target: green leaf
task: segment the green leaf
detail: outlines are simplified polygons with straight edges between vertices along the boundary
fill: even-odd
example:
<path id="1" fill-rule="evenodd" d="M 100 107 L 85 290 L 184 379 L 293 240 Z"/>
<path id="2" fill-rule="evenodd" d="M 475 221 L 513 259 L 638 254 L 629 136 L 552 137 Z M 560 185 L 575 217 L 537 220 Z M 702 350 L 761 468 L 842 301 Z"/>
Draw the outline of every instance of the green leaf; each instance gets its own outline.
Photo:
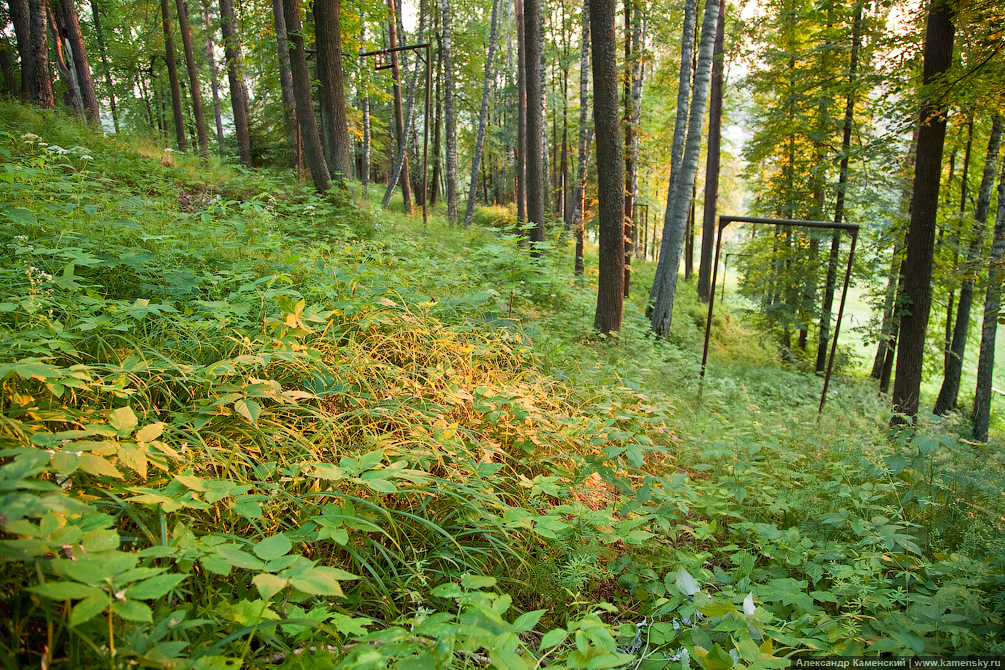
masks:
<path id="1" fill-rule="evenodd" d="M 495 650 L 490 650 L 488 654 L 493 666 L 502 670 L 525 670 L 529 667 L 526 661 L 520 656 L 514 652 L 503 649 L 497 649 Z"/>
<path id="2" fill-rule="evenodd" d="M 44 597 L 55 600 L 76 599 L 83 599 L 104 594 L 100 589 L 75 582 L 49 582 L 28 588 L 28 590 Z"/>
<path id="3" fill-rule="evenodd" d="M 255 426 L 261 413 L 261 407 L 256 401 L 245 399 L 241 399 L 234 402 L 234 409 L 244 418 Z"/>
<path id="4" fill-rule="evenodd" d="M 165 424 L 162 422 L 157 422 L 155 423 L 149 424 L 138 430 L 134 436 L 137 441 L 144 442 L 150 442 L 159 438 L 163 433 Z"/>
<path id="5" fill-rule="evenodd" d="M 342 597 L 343 593 L 337 579 L 337 573 L 334 569 L 321 566 L 309 569 L 289 579 L 290 585 L 302 592 L 311 595 L 325 595 Z"/>
<path id="6" fill-rule="evenodd" d="M 69 626 L 74 627 L 83 624 L 99 614 L 107 608 L 109 604 L 109 598 L 106 594 L 102 593 L 103 594 L 91 596 L 81 601 L 73 607 L 69 619 Z"/>
<path id="7" fill-rule="evenodd" d="M 263 599 L 268 600 L 287 586 L 288 580 L 268 573 L 262 573 L 255 576 L 252 581 L 258 589 Z"/>
<path id="8" fill-rule="evenodd" d="M 471 590 L 493 587 L 497 582 L 496 578 L 487 576 L 479 575 L 466 574 L 461 577 L 460 583 L 463 588 Z"/>
<path id="9" fill-rule="evenodd" d="M 263 540 L 257 543 L 253 548 L 254 553 L 260 558 L 265 561 L 270 561 L 285 555 L 289 552 L 292 547 L 292 543 L 283 533 L 279 533 Z"/>
<path id="10" fill-rule="evenodd" d="M 124 602 L 114 602 L 112 606 L 113 612 L 123 618 L 131 621 L 152 622 L 152 613 L 150 608 L 146 605 L 142 603 L 134 601 L 126 601 Z"/>
<path id="11" fill-rule="evenodd" d="M 237 545 L 220 545 L 216 549 L 221 558 L 234 567 L 246 569 L 259 570 L 264 567 L 264 563 L 253 556 L 239 549 Z"/>
<path id="12" fill-rule="evenodd" d="M 127 406 L 112 411 L 108 416 L 108 424 L 122 436 L 128 435 L 138 424 L 138 420 L 131 407 Z"/>
<path id="13" fill-rule="evenodd" d="M 133 585 L 126 590 L 126 596 L 130 598 L 141 600 L 149 600 L 159 598 L 166 594 L 174 588 L 188 576 L 184 574 L 161 574 L 137 583 Z"/>
<path id="14" fill-rule="evenodd" d="M 700 591 L 700 586 L 693 576 L 685 569 L 682 566 L 678 571 L 675 583 L 678 590 L 683 594 L 688 596 L 692 596 Z"/>
<path id="15" fill-rule="evenodd" d="M 97 552 L 110 550 L 118 548 L 120 539 L 118 533 L 113 530 L 95 530 L 84 534 L 81 543 L 84 549 L 89 555 Z"/>
<path id="16" fill-rule="evenodd" d="M 118 469 L 102 457 L 87 452 L 83 452 L 77 455 L 79 468 L 90 474 L 97 476 L 105 476 L 122 479 L 123 475 L 118 470 Z"/>
<path id="17" fill-rule="evenodd" d="M 518 617 L 512 624 L 517 633 L 530 631 L 535 627 L 543 614 L 546 610 L 542 609 L 525 613 Z"/>
<path id="18" fill-rule="evenodd" d="M 562 643 L 568 636 L 568 632 L 560 628 L 558 629 L 554 629 L 548 632 L 543 636 L 539 646 L 540 651 L 554 647 Z"/>

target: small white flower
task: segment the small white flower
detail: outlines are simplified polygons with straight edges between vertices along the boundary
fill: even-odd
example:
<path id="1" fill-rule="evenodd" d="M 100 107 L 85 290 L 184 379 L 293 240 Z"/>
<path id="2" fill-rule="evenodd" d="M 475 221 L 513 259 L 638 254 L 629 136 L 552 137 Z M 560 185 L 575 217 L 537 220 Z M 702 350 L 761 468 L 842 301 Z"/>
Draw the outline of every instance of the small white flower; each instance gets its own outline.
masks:
<path id="1" fill-rule="evenodd" d="M 85 154 L 81 156 L 81 160 L 83 160 L 87 161 L 94 160 L 93 157 L 87 154 Z"/>
<path id="2" fill-rule="evenodd" d="M 26 142 L 35 142 L 40 140 L 41 138 L 37 135 L 33 133 L 26 133 L 20 136 Z"/>
<path id="3" fill-rule="evenodd" d="M 173 152 L 174 150 L 172 148 L 168 147 L 164 149 L 164 152 Z"/>

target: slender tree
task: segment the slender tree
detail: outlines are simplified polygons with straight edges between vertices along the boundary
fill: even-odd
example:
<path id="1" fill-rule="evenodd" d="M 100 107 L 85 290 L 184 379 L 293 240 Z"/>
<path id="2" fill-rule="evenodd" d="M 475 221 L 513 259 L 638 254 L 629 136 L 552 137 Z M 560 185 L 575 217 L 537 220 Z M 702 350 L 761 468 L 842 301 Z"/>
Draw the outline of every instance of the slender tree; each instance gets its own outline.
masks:
<path id="1" fill-rule="evenodd" d="M 452 37 L 450 0 L 441 0 L 441 21 L 444 83 L 445 140 L 446 158 L 445 163 L 446 191 L 448 214 L 448 220 L 452 225 L 457 223 L 457 190 L 456 179 L 457 157 L 457 137 L 456 126 L 454 64 L 451 43 Z"/>
<path id="2" fill-rule="evenodd" d="M 7 0 L 8 11 L 14 28 L 21 71 L 21 92 L 24 100 L 33 101 L 37 98 L 34 89 L 35 82 L 32 69 L 34 62 L 32 47 L 31 19 L 30 8 L 28 0 Z"/>
<path id="3" fill-rule="evenodd" d="M 302 25 L 300 14 L 300 0 L 283 0 L 285 22 L 288 32 L 289 51 L 294 91 L 296 99 L 296 114 L 304 146 L 304 151 L 315 188 L 322 192 L 330 189 L 330 178 L 324 156 L 315 116 L 309 77 L 307 68 Z"/>
<path id="4" fill-rule="evenodd" d="M 703 212 L 701 248 L 697 286 L 697 293 L 702 302 L 709 302 L 713 259 L 712 255 L 716 230 L 721 150 L 721 127 L 723 96 L 724 48 L 725 32 L 725 0 L 719 0 L 719 9 L 713 53 L 713 62 L 709 114 L 710 118 L 708 135 Z"/>
<path id="5" fill-rule="evenodd" d="M 615 32 L 616 0 L 589 0 L 594 92 L 594 119 L 596 134 L 600 238 L 599 245 L 599 259 L 598 294 L 594 326 L 603 333 L 620 331 L 623 311 L 625 246 L 624 225 L 624 182 L 623 178 L 622 137 L 619 122 L 617 43 Z"/>
<path id="6" fill-rule="evenodd" d="M 700 151 L 702 126 L 711 77 L 712 56 L 718 11 L 718 0 L 706 0 L 693 93 L 689 111 L 687 138 L 676 180 L 672 175 L 664 221 L 664 230 L 659 260 L 650 297 L 653 306 L 651 325 L 653 332 L 664 337 L 668 334 L 671 323 L 681 254 Z"/>
<path id="7" fill-rule="evenodd" d="M 209 5 L 208 0 L 203 0 L 203 15 L 206 32 L 206 44 L 207 60 L 210 76 L 214 115 L 217 136 L 218 150 L 222 156 L 224 150 L 224 135 L 219 93 L 219 78 L 214 53 L 214 44 L 212 36 Z"/>
<path id="8" fill-rule="evenodd" d="M 582 12 L 581 47 L 580 62 L 580 106 L 576 180 L 572 198 L 572 207 L 567 209 L 565 225 L 567 230 L 574 231 L 576 242 L 575 273 L 578 277 L 584 273 L 584 202 L 584 196 L 590 139 L 588 134 L 589 94 L 589 65 L 590 30 L 589 3 L 584 1 Z"/>
<path id="9" fill-rule="evenodd" d="M 274 23 L 277 39 L 277 50 L 279 69 L 279 75 L 285 127 L 289 144 L 295 148 L 295 152 L 299 155 L 298 136 L 295 104 L 286 25 L 282 0 L 272 0 L 273 7 Z"/>
<path id="10" fill-rule="evenodd" d="M 946 111 L 942 102 L 934 95 L 931 87 L 949 67 L 952 61 L 955 32 L 952 6 L 948 0 L 935 0 L 929 5 L 924 52 L 923 81 L 925 89 L 920 121 L 911 213 L 904 266 L 904 295 L 910 311 L 901 318 L 895 378 L 892 400 L 895 410 L 913 417 L 918 410 L 924 353 L 924 345 L 930 311 L 932 266 L 943 148 L 946 130 Z"/>
<path id="11" fill-rule="evenodd" d="M 517 72 L 518 84 L 517 141 L 515 154 L 516 162 L 516 188 L 517 226 L 520 231 L 518 240 L 522 242 L 524 238 L 523 229 L 527 222 L 526 216 L 527 194 L 526 190 L 527 140 L 526 122 L 527 118 L 526 69 L 526 33 L 524 0 L 515 0 L 515 14 L 518 60 Z"/>
<path id="12" fill-rule="evenodd" d="M 227 65 L 232 108 L 239 155 L 242 163 L 247 166 L 251 166 L 251 147 L 247 103 L 247 95 L 243 77 L 243 64 L 233 0 L 220 0 L 221 28 Z M 297 25 L 299 26 L 299 10 L 297 10 Z M 287 16 L 287 26 L 290 18 Z"/>
<path id="13" fill-rule="evenodd" d="M 165 53 L 169 76 L 169 81 L 174 119 L 176 142 L 179 150 L 183 151 L 187 150 L 187 142 L 185 132 L 180 89 L 177 71 L 171 25 L 170 6 L 168 0 L 161 0 L 161 7 L 162 23 L 165 40 Z"/>
<path id="14" fill-rule="evenodd" d="M 393 117 L 393 127 L 395 131 L 395 142 L 398 150 L 404 158 L 401 170 L 401 176 L 399 180 L 401 184 L 404 212 L 411 215 L 412 209 L 411 184 L 409 173 L 407 156 L 405 150 L 407 140 L 401 92 L 400 77 L 400 63 L 398 51 L 392 51 L 390 55 L 393 84 L 393 96 L 394 100 Z M 388 24 L 388 44 L 390 49 L 395 50 L 398 46 L 398 30 L 394 0 L 388 0 L 389 15 Z M 386 208 L 390 200 L 390 195 L 396 183 L 390 179 L 381 205 Z"/>
<path id="15" fill-rule="evenodd" d="M 469 192 L 464 219 L 464 226 L 470 226 L 472 221 L 476 194 L 476 179 L 479 167 L 485 135 L 490 89 L 491 89 L 493 60 L 496 44 L 498 8 L 499 0 L 493 0 L 490 29 L 490 33 L 486 63 L 485 74 L 476 143 L 472 163 L 471 178 Z"/>
<path id="16" fill-rule="evenodd" d="M 984 306 L 982 331 L 977 373 L 977 381 L 972 422 L 972 431 L 974 439 L 983 442 L 987 442 L 990 423 L 990 415 L 997 329 L 998 321 L 1001 311 L 1001 301 L 1003 282 L 1005 278 L 1005 265 L 1002 260 L 1005 256 L 1005 162 L 999 178 L 997 211 L 989 264 L 987 289 Z"/>
<path id="17" fill-rule="evenodd" d="M 202 102 L 201 89 L 195 57 L 187 6 L 183 0 L 176 0 L 176 7 L 178 15 L 180 33 L 184 50 L 192 100 L 193 113 L 195 120 L 200 154 L 204 157 L 208 157 L 208 138 Z M 61 0 L 72 3 L 73 0 Z"/>
<path id="18" fill-rule="evenodd" d="M 114 129 L 117 134 L 120 129 L 118 112 L 111 75 L 111 69 L 107 57 L 107 51 L 100 16 L 98 0 L 90 0 L 90 4 L 96 39 L 99 49 L 99 55 L 104 73 L 105 84 L 108 91 L 110 111 L 112 116 Z"/>
<path id="19" fill-rule="evenodd" d="M 1005 122 L 1005 118 L 1000 114 L 994 115 L 981 182 L 972 225 L 972 236 L 966 258 L 968 269 L 960 289 L 956 320 L 952 334 L 949 355 L 946 361 L 944 379 L 933 412 L 939 415 L 943 415 L 956 407 L 959 390 L 975 285 L 976 264 L 980 256 L 982 242 L 986 234 L 986 222 L 989 213 L 996 169 Z"/>
<path id="20" fill-rule="evenodd" d="M 409 136 L 413 129 L 413 116 L 415 109 L 415 96 L 420 69 L 424 69 L 420 58 L 416 58 L 411 79 L 409 85 L 403 125 L 405 135 Z M 403 169 L 407 166 L 409 161 L 408 142 L 400 142 L 392 168 L 392 172 L 383 201 L 384 208 L 389 202 L 393 189 L 399 178 Z M 423 43 L 425 26 L 426 6 L 425 0 L 420 2 L 418 43 Z M 422 205 L 425 201 L 425 194 L 420 194 L 421 183 L 414 188 L 410 188 L 410 192 L 414 191 L 416 204 Z M 407 61 L 405 67 L 407 71 Z"/>

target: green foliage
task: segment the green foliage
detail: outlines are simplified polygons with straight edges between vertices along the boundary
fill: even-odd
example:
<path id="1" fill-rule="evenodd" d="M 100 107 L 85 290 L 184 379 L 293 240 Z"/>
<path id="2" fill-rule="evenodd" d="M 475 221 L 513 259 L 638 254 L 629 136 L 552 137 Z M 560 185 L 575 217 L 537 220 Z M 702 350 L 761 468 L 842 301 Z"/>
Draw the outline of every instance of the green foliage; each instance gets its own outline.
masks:
<path id="1" fill-rule="evenodd" d="M 9 667 L 64 662 L 71 667 L 225 668 L 540 667 L 783 667 L 792 656 L 824 652 L 1001 652 L 1002 503 L 999 457 L 957 440 L 946 423 L 886 437 L 877 406 L 852 384 L 834 383 L 833 411 L 816 424 L 817 379 L 775 367 L 737 316 L 717 313 L 711 374 L 702 385 L 695 380 L 703 316 L 689 288 L 670 338 L 654 343 L 647 335 L 641 289 L 626 307 L 626 325 L 617 340 L 593 334 L 591 278 L 576 281 L 558 249 L 535 262 L 510 238 L 482 228 L 467 232 L 371 217 L 348 203 L 257 174 L 205 170 L 181 157 L 171 167 L 99 138 L 62 153 L 84 137 L 74 126 L 7 105 L 16 122 L 0 140 L 0 278 L 4 298 L 0 305 L 0 590 L 5 616 L 0 658 Z M 638 263 L 634 286 L 643 287 L 651 268 Z"/>

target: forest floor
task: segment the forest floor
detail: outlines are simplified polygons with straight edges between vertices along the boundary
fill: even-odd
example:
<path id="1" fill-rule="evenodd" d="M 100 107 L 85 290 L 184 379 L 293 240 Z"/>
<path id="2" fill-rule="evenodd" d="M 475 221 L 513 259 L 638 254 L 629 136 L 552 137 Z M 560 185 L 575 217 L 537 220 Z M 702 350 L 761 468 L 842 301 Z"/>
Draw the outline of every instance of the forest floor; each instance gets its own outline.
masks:
<path id="1" fill-rule="evenodd" d="M 811 655 L 1005 653 L 1005 505 L 1001 439 L 983 446 L 960 439 L 962 422 L 924 417 L 915 430 L 889 430 L 886 402 L 858 372 L 839 367 L 823 414 L 817 412 L 822 381 L 798 363 L 784 365 L 772 340 L 746 315 L 726 308 L 715 315 L 709 373 L 698 379 L 705 314 L 689 283 L 684 285 L 669 338 L 653 340 L 643 313 L 653 267 L 638 262 L 621 334 L 606 338 L 592 329 L 597 261 L 589 257 L 586 277 L 573 277 L 570 247 L 556 238 L 542 261 L 532 261 L 508 231 L 509 212 L 480 209 L 470 230 L 447 226 L 438 208 L 428 223 L 382 211 L 356 191 L 320 196 L 290 179 L 173 154 L 148 141 L 105 140 L 73 122 L 6 103 L 0 107 L 0 282 L 0 442 L 0 667 L 323 668 L 437 667 L 560 668 L 776 668 Z"/>

